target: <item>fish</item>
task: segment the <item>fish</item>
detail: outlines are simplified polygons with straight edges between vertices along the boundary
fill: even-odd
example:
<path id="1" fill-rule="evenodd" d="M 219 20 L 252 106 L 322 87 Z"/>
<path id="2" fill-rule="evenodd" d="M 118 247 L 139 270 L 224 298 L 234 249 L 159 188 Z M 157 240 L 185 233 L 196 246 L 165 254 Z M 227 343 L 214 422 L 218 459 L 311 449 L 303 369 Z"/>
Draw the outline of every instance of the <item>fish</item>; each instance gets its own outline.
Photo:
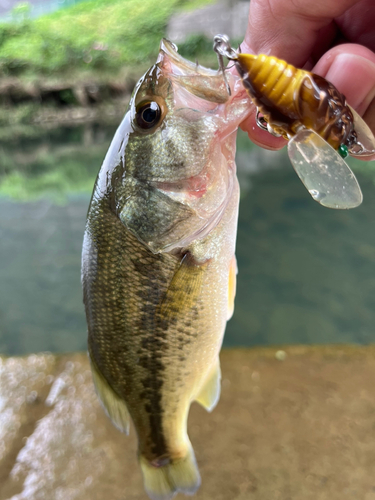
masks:
<path id="1" fill-rule="evenodd" d="M 164 39 L 156 62 L 136 84 L 128 109 L 117 131 L 96 179 L 87 217 L 82 252 L 82 286 L 88 329 L 88 350 L 95 388 L 105 410 L 117 428 L 128 434 L 131 420 L 138 438 L 138 456 L 146 491 L 152 500 L 168 500 L 178 492 L 193 494 L 198 490 L 201 480 L 194 453 L 187 431 L 187 421 L 190 405 L 194 400 L 211 412 L 219 400 L 221 378 L 219 354 L 227 321 L 233 314 L 237 269 L 235 254 L 239 193 L 235 162 L 236 129 L 252 110 L 251 102 L 238 76 L 228 75 L 227 83 L 220 72 L 204 68 L 181 57 L 174 44 Z"/>

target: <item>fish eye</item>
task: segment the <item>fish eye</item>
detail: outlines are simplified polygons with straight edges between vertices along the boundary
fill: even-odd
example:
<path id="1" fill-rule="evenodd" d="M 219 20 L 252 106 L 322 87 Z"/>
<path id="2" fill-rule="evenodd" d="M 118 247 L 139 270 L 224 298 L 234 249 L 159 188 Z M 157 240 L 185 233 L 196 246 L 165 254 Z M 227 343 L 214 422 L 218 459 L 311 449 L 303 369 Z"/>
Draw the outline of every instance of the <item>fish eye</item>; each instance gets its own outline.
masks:
<path id="1" fill-rule="evenodd" d="M 158 103 L 154 101 L 143 101 L 137 105 L 136 110 L 136 121 L 139 127 L 145 130 L 149 129 L 153 127 L 159 123 L 162 114 L 161 109 Z"/>

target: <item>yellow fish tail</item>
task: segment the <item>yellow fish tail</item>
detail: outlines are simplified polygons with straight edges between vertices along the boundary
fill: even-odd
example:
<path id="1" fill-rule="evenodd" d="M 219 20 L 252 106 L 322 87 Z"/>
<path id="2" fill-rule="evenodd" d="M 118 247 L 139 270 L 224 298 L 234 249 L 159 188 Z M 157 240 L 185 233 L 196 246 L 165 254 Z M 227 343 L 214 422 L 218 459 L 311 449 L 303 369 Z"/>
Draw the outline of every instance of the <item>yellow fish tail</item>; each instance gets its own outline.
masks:
<path id="1" fill-rule="evenodd" d="M 143 476 L 145 489 L 151 500 L 170 500 L 176 493 L 181 492 L 188 495 L 193 495 L 199 488 L 201 481 L 193 449 L 190 444 L 187 454 L 183 458 L 175 459 L 170 459 L 168 464 L 155 466 L 142 456 L 140 458 L 140 464 Z"/>

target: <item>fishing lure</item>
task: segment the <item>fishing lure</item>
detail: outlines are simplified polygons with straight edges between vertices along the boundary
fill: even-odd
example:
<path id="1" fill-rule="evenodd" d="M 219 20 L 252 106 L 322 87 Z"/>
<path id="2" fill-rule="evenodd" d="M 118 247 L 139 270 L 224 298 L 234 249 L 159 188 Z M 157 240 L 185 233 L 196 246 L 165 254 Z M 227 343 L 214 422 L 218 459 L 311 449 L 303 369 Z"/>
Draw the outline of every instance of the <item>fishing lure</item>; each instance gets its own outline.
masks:
<path id="1" fill-rule="evenodd" d="M 356 157 L 375 155 L 375 139 L 370 129 L 360 116 L 348 105 L 344 96 L 329 82 L 322 77 L 307 71 L 299 69 L 273 56 L 244 54 L 231 48 L 227 35 L 217 35 L 214 39 L 214 49 L 218 56 L 220 69 L 224 72 L 223 56 L 233 61 L 245 87 L 257 108 L 256 120 L 259 127 L 278 137 L 283 136 L 288 142 L 288 152 L 290 160 L 297 174 L 315 201 L 326 207 L 340 209 L 353 208 L 361 204 L 363 197 L 357 179 L 344 159 L 349 155 Z"/>

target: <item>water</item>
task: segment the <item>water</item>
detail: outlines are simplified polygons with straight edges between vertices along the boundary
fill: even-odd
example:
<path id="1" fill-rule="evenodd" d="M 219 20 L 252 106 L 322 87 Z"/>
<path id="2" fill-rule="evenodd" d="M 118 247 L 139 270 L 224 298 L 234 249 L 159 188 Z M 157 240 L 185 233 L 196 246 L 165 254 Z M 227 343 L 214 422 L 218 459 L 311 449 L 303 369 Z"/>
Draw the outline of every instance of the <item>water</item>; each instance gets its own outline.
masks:
<path id="1" fill-rule="evenodd" d="M 314 202 L 291 167 L 285 151 L 276 153 L 257 149 L 241 134 L 238 146 L 238 161 L 241 195 L 237 250 L 239 272 L 235 313 L 227 328 L 225 346 L 304 343 L 372 343 L 375 339 L 375 235 L 373 217 L 375 210 L 375 165 L 362 163 L 356 170 L 364 195 L 364 202 L 359 208 L 349 211 L 329 210 Z M 80 282 L 80 255 L 85 219 L 93 182 L 114 131 L 114 127 L 87 126 L 50 130 L 3 131 L 0 145 L 0 353 L 19 354 L 50 350 L 58 353 L 86 349 L 86 330 Z"/>

